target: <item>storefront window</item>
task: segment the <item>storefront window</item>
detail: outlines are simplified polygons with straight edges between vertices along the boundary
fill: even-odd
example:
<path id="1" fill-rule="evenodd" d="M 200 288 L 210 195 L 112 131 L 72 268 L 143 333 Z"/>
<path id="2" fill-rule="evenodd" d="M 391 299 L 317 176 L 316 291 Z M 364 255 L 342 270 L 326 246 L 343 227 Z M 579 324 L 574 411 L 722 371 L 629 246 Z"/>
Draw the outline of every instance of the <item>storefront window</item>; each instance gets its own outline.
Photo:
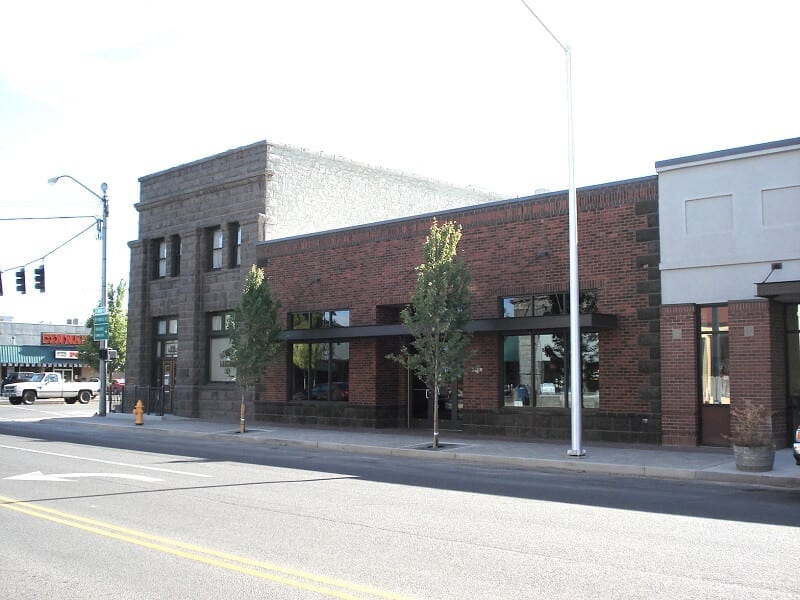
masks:
<path id="1" fill-rule="evenodd" d="M 527 406 L 564 408 L 569 406 L 569 355 L 567 351 L 568 339 L 566 332 L 548 332 L 531 335 L 521 335 L 505 336 L 503 340 L 504 384 L 503 405 L 508 406 L 523 407 Z M 522 295 L 502 298 L 503 318 L 544 317 L 569 314 L 569 293 Z M 583 333 L 581 337 L 582 377 L 582 403 L 585 408 L 598 408 L 600 400 L 599 363 L 599 333 Z M 595 291 L 585 291 L 580 294 L 579 312 L 590 313 L 597 311 L 597 295 Z"/>
<path id="2" fill-rule="evenodd" d="M 503 318 L 534 317 L 569 314 L 569 293 L 556 293 L 554 294 L 525 295 L 502 298 Z M 596 312 L 597 298 L 596 291 L 585 291 L 580 293 L 579 312 L 584 313 Z"/>
<path id="3" fill-rule="evenodd" d="M 343 342 L 324 342 L 322 343 L 296 343 L 291 345 L 292 367 L 292 399 L 296 401 L 308 400 L 323 401 L 349 401 L 349 343 Z"/>
<path id="4" fill-rule="evenodd" d="M 729 375 L 728 306 L 706 306 L 700 308 L 699 360 L 700 360 L 699 370 L 702 399 L 703 404 L 730 404 Z"/>
<path id="5" fill-rule="evenodd" d="M 291 329 L 314 329 L 332 327 L 349 327 L 350 323 L 350 310 L 327 310 L 322 311 L 295 313 L 290 314 L 290 325 Z"/>
<path id="6" fill-rule="evenodd" d="M 233 316 L 231 312 L 213 313 L 209 316 L 208 346 L 208 358 L 209 382 L 231 382 L 236 380 L 236 369 L 224 355 L 225 350 L 230 347 L 230 338 L 227 327 Z"/>
<path id="7" fill-rule="evenodd" d="M 504 406 L 524 407 L 528 406 L 558 408 L 569 407 L 569 355 L 566 351 L 568 339 L 566 335 L 556 333 L 520 336 L 505 336 L 503 340 L 504 366 L 504 387 L 503 402 Z M 600 400 L 599 359 L 599 333 L 581 334 L 582 374 L 582 405 L 587 408 L 599 408 Z"/>
<path id="8" fill-rule="evenodd" d="M 344 342 L 324 341 L 314 343 L 304 342 L 291 344 L 292 368 L 292 400 L 341 401 L 349 401 L 349 343 Z M 350 311 L 345 309 L 336 309 L 310 312 L 293 313 L 289 315 L 290 328 L 294 330 L 323 329 L 350 326 Z"/>

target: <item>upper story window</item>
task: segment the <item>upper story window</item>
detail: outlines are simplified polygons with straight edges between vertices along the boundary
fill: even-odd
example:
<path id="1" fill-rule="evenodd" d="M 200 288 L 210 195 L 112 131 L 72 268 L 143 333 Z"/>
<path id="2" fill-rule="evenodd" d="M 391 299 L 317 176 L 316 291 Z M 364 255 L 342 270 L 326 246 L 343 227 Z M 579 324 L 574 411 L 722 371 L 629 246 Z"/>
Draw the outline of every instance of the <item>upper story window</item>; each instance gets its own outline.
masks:
<path id="1" fill-rule="evenodd" d="M 327 311 L 303 312 L 290 314 L 290 325 L 291 329 L 312 329 L 332 327 L 350 327 L 350 310 L 329 310 Z"/>
<path id="2" fill-rule="evenodd" d="M 163 238 L 157 241 L 158 246 L 157 261 L 157 277 L 162 278 L 167 276 L 167 243 Z"/>
<path id="3" fill-rule="evenodd" d="M 170 252 L 171 256 L 170 265 L 170 276 L 176 277 L 180 275 L 180 265 L 182 250 L 182 243 L 179 235 L 172 235 L 170 243 Z"/>
<path id="4" fill-rule="evenodd" d="M 211 269 L 221 269 L 223 265 L 224 236 L 222 228 L 218 227 L 211 230 Z"/>
<path id="5" fill-rule="evenodd" d="M 569 293 L 556 293 L 543 295 L 523 295 L 502 298 L 503 318 L 550 316 L 569 314 Z M 581 292 L 579 310 L 582 314 L 596 312 L 597 300 L 597 295 L 595 291 Z"/>
<path id="6" fill-rule="evenodd" d="M 237 267 L 241 265 L 242 229 L 240 223 L 233 223 L 229 225 L 229 239 L 231 240 L 230 247 L 230 267 Z"/>

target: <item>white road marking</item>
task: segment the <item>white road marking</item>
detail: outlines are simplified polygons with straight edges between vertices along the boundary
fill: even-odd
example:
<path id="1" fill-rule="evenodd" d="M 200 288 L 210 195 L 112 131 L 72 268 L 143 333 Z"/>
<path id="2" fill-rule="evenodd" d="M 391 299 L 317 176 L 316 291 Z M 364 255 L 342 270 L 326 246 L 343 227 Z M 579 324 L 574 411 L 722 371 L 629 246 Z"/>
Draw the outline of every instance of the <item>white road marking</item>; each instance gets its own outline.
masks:
<path id="1" fill-rule="evenodd" d="M 176 470 L 125 463 L 65 454 L 25 448 L 4 445 L 0 444 L 0 448 L 7 449 L 59 457 L 105 464 L 152 471 L 207 478 L 211 478 L 211 475 L 194 473 Z"/>
<path id="2" fill-rule="evenodd" d="M 145 482 L 159 482 L 164 481 L 161 479 L 140 475 L 113 473 L 74 473 L 52 474 L 44 474 L 40 471 L 28 473 L 4 478 L 10 480 L 41 481 L 59 481 L 57 482 L 73 481 L 78 478 L 94 477 L 113 478 L 127 479 Z"/>

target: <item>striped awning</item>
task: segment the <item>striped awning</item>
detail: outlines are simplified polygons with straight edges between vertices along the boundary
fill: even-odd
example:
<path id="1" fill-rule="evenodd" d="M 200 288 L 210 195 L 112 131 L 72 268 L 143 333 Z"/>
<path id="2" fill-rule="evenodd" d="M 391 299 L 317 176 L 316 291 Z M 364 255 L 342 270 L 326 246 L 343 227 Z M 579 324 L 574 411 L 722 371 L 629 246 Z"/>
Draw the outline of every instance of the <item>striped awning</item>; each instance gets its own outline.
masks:
<path id="1" fill-rule="evenodd" d="M 63 368 L 84 366 L 77 357 L 76 348 L 72 346 L 40 346 L 18 345 L 0 345 L 0 366 L 19 367 L 54 367 Z"/>

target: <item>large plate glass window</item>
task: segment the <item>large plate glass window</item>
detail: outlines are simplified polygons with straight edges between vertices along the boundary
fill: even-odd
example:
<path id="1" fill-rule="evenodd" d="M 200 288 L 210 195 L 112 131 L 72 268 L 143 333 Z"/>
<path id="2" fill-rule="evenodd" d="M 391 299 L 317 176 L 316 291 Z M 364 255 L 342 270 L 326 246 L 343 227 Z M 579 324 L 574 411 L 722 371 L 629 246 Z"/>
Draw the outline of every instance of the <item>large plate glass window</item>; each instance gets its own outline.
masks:
<path id="1" fill-rule="evenodd" d="M 292 366 L 291 396 L 294 401 L 349 401 L 349 379 L 350 343 L 332 340 L 315 342 L 297 342 L 290 345 Z M 290 314 L 290 327 L 295 330 L 326 329 L 350 326 L 350 310 L 334 310 L 314 311 Z M 331 331 L 331 338 L 336 335 Z"/>
<path id="2" fill-rule="evenodd" d="M 537 333 L 523 333 L 503 337 L 503 405 L 510 407 L 536 407 L 565 408 L 570 406 L 569 391 L 569 334 L 564 329 Z M 524 295 L 501 298 L 503 318 L 542 317 L 569 314 L 569 295 L 565 293 Z M 599 408 L 600 401 L 599 358 L 600 339 L 597 332 L 581 334 L 582 384 L 582 394 L 583 406 L 587 408 Z M 580 309 L 582 313 L 595 312 L 597 303 L 596 293 L 592 291 L 581 292 Z"/>
<path id="3" fill-rule="evenodd" d="M 224 351 L 230 347 L 230 338 L 227 328 L 233 316 L 232 312 L 211 313 L 209 319 L 208 342 L 208 369 L 210 382 L 231 382 L 236 380 L 236 370 L 224 356 Z"/>

